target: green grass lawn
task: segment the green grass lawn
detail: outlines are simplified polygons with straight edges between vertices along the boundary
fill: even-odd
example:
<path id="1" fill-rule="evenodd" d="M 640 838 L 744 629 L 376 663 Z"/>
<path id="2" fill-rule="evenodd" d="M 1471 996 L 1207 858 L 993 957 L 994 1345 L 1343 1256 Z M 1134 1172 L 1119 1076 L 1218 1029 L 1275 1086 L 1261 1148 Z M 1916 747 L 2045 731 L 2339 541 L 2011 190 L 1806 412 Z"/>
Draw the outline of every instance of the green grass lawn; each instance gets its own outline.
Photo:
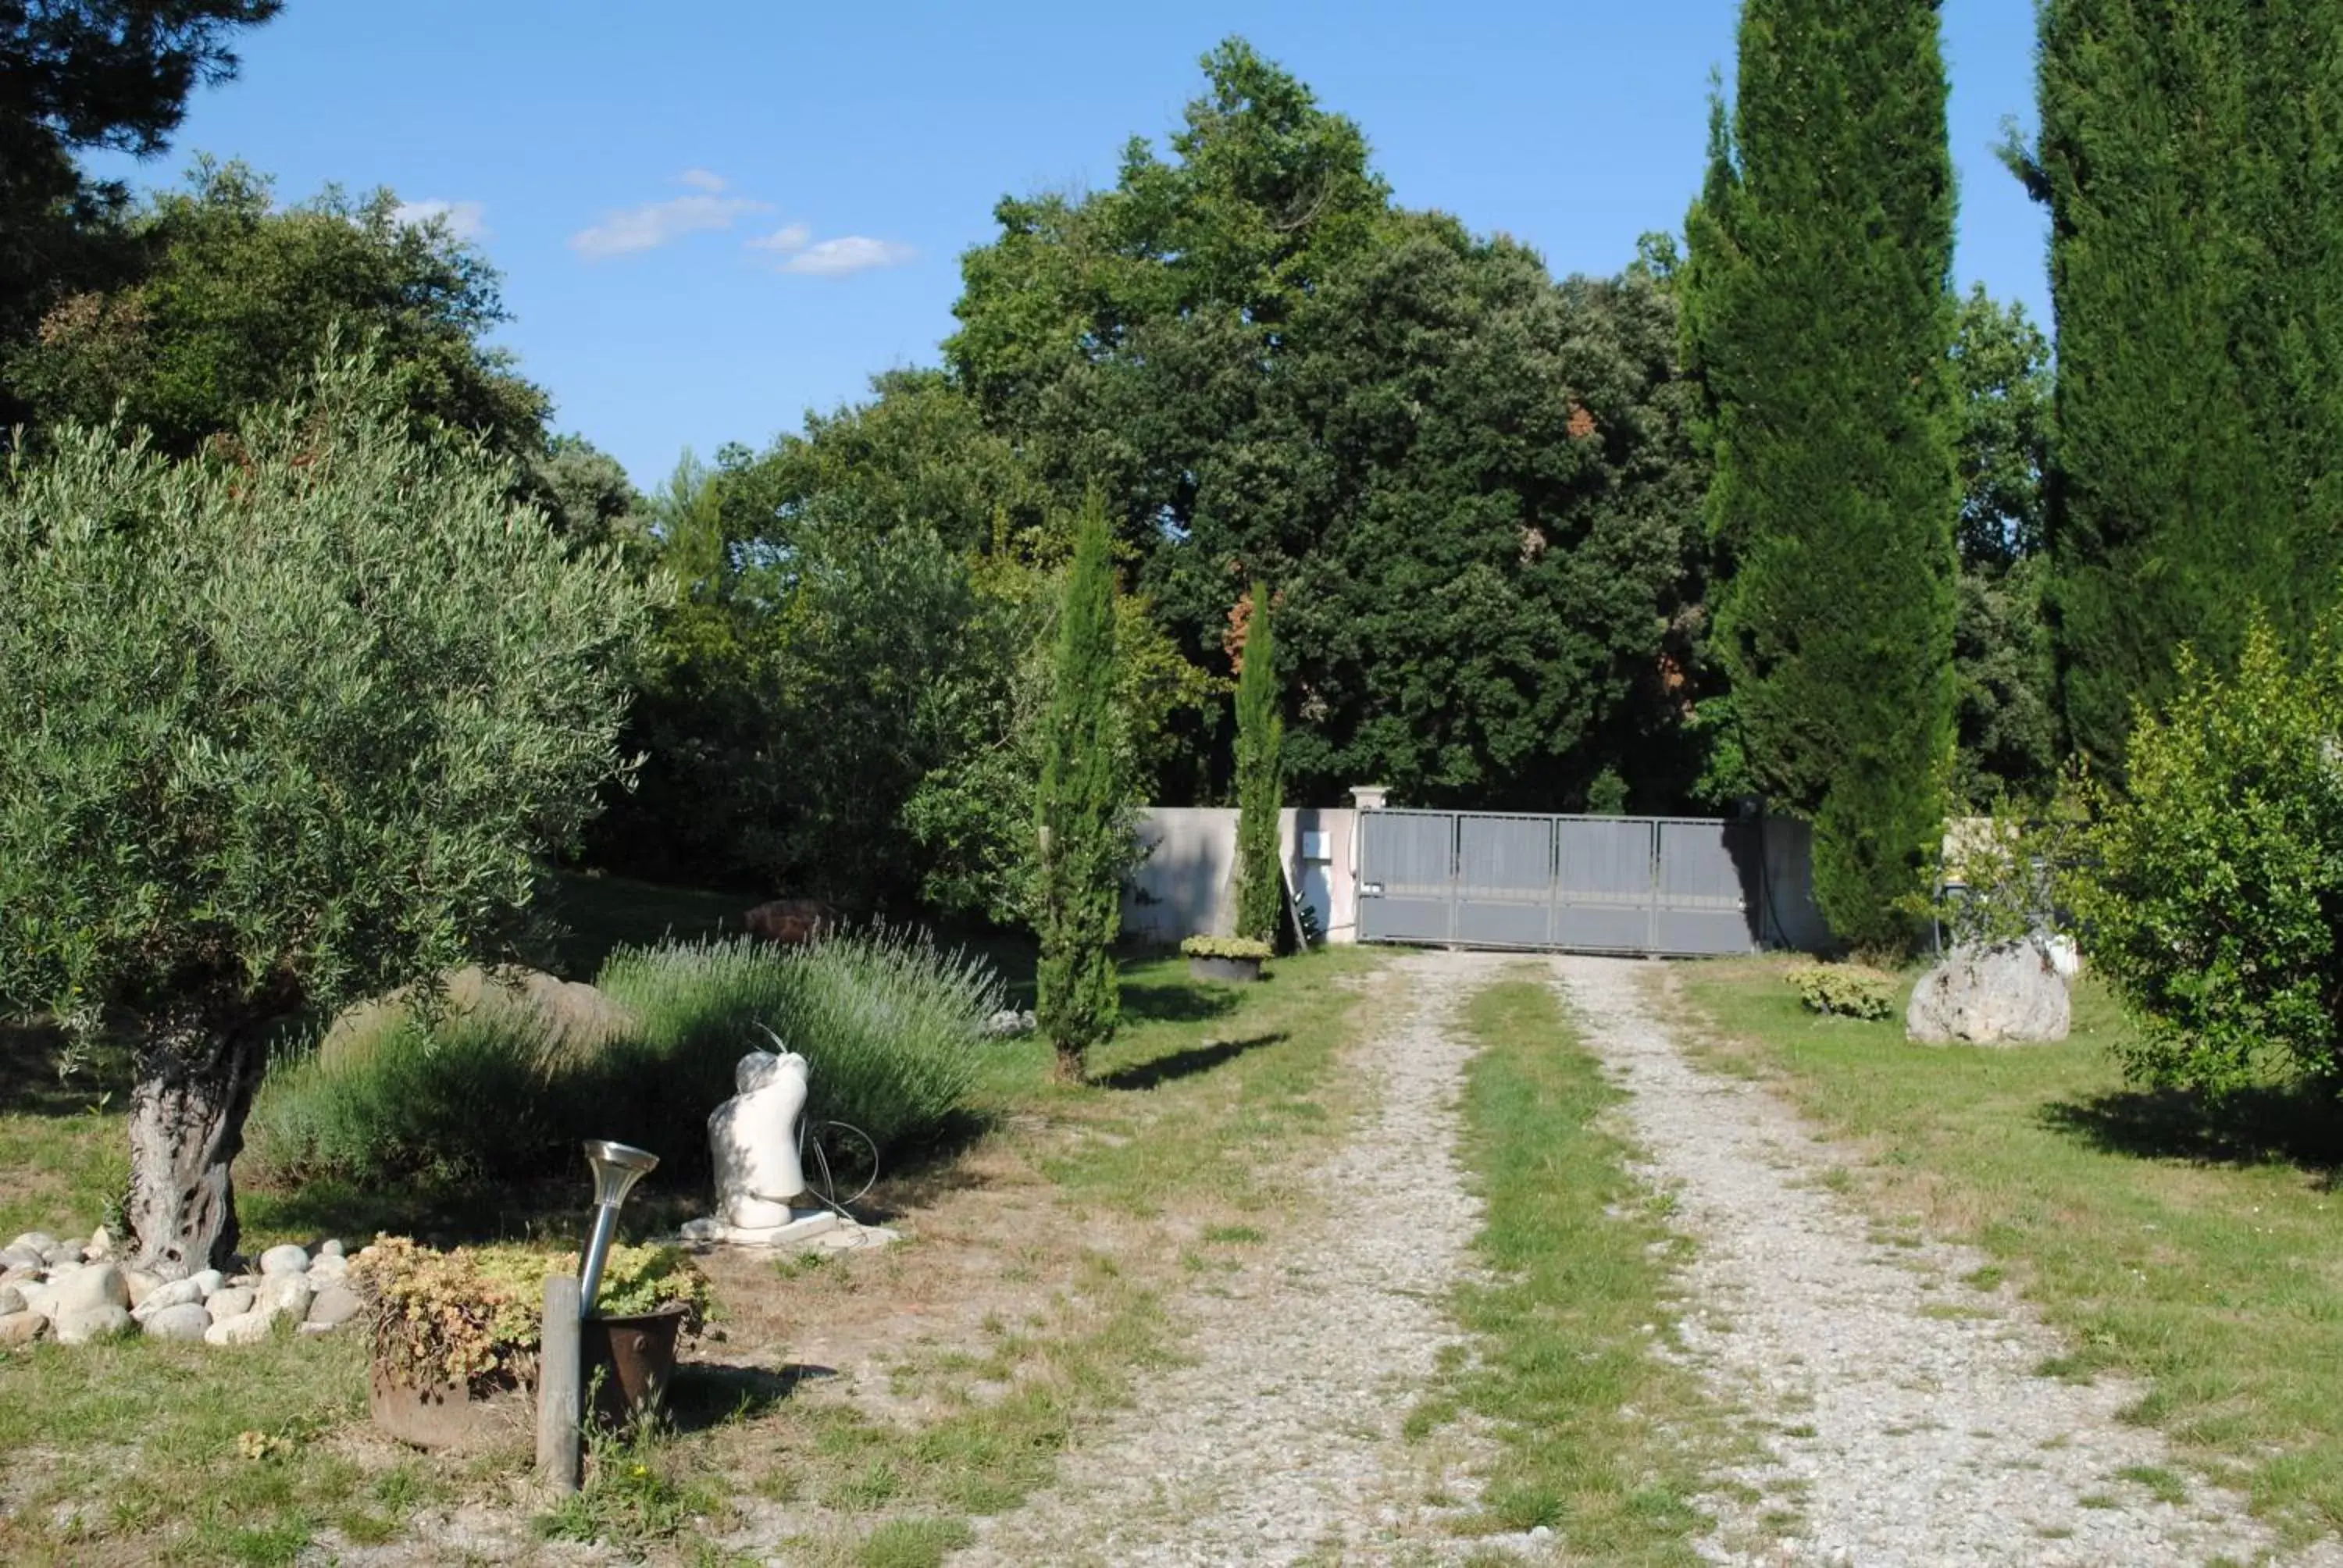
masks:
<path id="1" fill-rule="evenodd" d="M 2111 1049 L 2128 1027 L 2105 990 L 2087 979 L 2077 989 L 2074 1037 L 2063 1044 L 1999 1048 L 1914 1046 L 1903 1039 L 1900 996 L 1895 1020 L 1871 1023 L 1806 1014 L 1771 960 L 1690 964 L 1676 971 L 1687 1012 L 1713 1025 L 1716 1060 L 1776 1079 L 1805 1111 L 1857 1151 L 1850 1185 L 1895 1222 L 1921 1224 L 1981 1246 L 2070 1339 L 2076 1351 L 2051 1370 L 2080 1378 L 2108 1368 L 2143 1380 L 2147 1392 L 2129 1415 L 2166 1430 L 2188 1461 L 2247 1490 L 2257 1509 L 2298 1534 L 2343 1529 L 2343 1262 L 2333 1181 L 2343 1129 L 2333 1104 L 2276 1092 L 2248 1098 L 2217 1114 L 2185 1100 L 2129 1090 Z"/>
<path id="2" fill-rule="evenodd" d="M 543 912 L 559 927 L 556 967 L 568 978 L 590 980 L 612 950 L 621 947 L 650 946 L 670 938 L 682 940 L 741 934 L 745 913 L 762 900 L 752 895 L 668 886 L 598 874 L 556 873 L 543 884 Z"/>
<path id="3" fill-rule="evenodd" d="M 769 1292 L 884 1312 L 888 1290 L 920 1278 L 919 1193 L 995 1182 L 1061 1216 L 1018 1255 L 1010 1284 L 1030 1285 L 1031 1310 L 991 1324 L 981 1353 L 907 1345 L 892 1382 L 929 1413 L 920 1420 L 874 1417 L 840 1402 L 773 1398 L 730 1413 L 734 1385 L 679 1380 L 679 1400 L 724 1405 L 709 1425 L 606 1458 L 586 1495 L 540 1522 L 548 1533 L 625 1542 L 659 1562 L 724 1562 L 696 1539 L 734 1518 L 735 1499 L 754 1495 L 803 1505 L 819 1525 L 786 1550 L 805 1563 L 932 1564 L 967 1537 L 967 1516 L 1009 1508 L 1048 1480 L 1077 1425 L 1127 1397 L 1134 1378 L 1175 1353 L 1180 1332 L 1162 1300 L 1194 1271 L 1261 1249 L 1292 1215 L 1285 1172 L 1344 1126 L 1354 1106 L 1332 1061 L 1363 1023 L 1355 980 L 1381 957 L 1352 949 L 1278 963 L 1269 982 L 1242 990 L 1192 983 L 1176 958 L 1136 962 L 1125 970 L 1125 1028 L 1096 1058 L 1090 1086 L 1055 1083 L 1047 1043 L 1031 1039 L 990 1045 L 979 1107 L 988 1130 L 878 1195 L 907 1209 L 913 1241 L 864 1268 L 779 1273 Z M 327 1529 L 357 1544 L 397 1539 L 417 1508 L 468 1499 L 505 1503 L 527 1455 L 467 1461 L 396 1452 L 367 1435 L 363 1336 L 351 1333 L 228 1351 L 151 1342 L 0 1354 L 0 1563 L 291 1563 Z M 124 1138 L 118 1103 L 83 1103 L 76 1091 L 0 1109 L 0 1228 L 85 1231 L 118 1171 Z M 583 1218 L 584 1174 L 561 1189 L 498 1200 L 569 1223 Z M 297 1194 L 247 1203 L 256 1240 L 280 1225 Z M 431 1220 L 427 1201 L 376 1194 L 385 1221 Z"/>
<path id="4" fill-rule="evenodd" d="M 1674 1322 L 1665 1300 L 1673 1257 L 1686 1244 L 1665 1230 L 1655 1197 L 1626 1171 L 1629 1150 L 1605 1124 L 1604 1112 L 1623 1098 L 1574 1036 L 1544 970 L 1530 970 L 1484 990 L 1470 1002 L 1466 1024 L 1482 1047 L 1467 1079 L 1465 1157 L 1489 1207 L 1478 1250 L 1495 1282 L 1465 1289 L 1458 1316 L 1483 1342 L 1476 1364 L 1457 1369 L 1450 1396 L 1494 1422 L 1505 1450 L 1483 1501 L 1487 1527 L 1502 1531 L 1552 1527 L 1580 1561 L 1624 1565 L 1696 1563 L 1689 1537 L 1705 1522 L 1692 1502 L 1702 1487 L 1703 1466 L 1727 1437 L 1693 1373 L 1654 1354 L 1656 1333 Z"/>

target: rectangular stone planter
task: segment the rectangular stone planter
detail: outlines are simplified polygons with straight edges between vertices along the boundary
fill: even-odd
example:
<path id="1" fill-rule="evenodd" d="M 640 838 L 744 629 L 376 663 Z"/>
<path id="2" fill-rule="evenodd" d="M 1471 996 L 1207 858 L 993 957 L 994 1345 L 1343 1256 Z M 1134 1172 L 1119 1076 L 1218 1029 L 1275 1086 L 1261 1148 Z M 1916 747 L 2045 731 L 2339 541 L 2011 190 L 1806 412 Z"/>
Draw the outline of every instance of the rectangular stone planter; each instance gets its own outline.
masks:
<path id="1" fill-rule="evenodd" d="M 1259 980 L 1262 977 L 1263 960 L 1253 959 L 1207 957 L 1190 957 L 1189 967 L 1192 979 L 1224 983 L 1249 984 Z"/>

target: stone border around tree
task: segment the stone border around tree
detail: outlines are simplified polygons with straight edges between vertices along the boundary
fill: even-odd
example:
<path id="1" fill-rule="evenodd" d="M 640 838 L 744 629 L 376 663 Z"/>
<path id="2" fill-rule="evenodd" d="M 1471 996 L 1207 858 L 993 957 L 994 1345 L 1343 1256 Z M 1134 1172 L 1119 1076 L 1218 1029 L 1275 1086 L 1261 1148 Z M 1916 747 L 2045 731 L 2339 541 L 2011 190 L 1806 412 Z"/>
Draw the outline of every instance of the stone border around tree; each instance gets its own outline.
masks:
<path id="1" fill-rule="evenodd" d="M 268 1338 L 280 1322 L 290 1322 L 303 1334 L 328 1332 L 362 1315 L 363 1302 L 347 1279 L 348 1265 L 341 1241 L 327 1240 L 313 1253 L 298 1245 L 282 1245 L 266 1250 L 246 1272 L 208 1270 L 170 1282 L 116 1260 L 113 1240 L 102 1227 L 89 1238 L 61 1241 L 42 1231 L 20 1234 L 0 1250 L 0 1347 L 26 1345 L 46 1338 L 73 1346 L 141 1334 L 148 1338 L 227 1346 L 255 1343 Z"/>

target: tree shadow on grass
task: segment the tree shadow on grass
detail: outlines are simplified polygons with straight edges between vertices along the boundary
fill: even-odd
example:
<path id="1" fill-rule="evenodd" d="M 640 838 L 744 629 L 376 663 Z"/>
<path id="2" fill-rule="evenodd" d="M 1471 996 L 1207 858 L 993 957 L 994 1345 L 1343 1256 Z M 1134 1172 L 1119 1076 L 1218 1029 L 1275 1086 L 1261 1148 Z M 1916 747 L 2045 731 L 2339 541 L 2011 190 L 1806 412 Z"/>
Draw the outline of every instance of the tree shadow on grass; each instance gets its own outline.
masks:
<path id="1" fill-rule="evenodd" d="M 2043 1124 L 2107 1152 L 2139 1158 L 2175 1160 L 2232 1166 L 2288 1164 L 2318 1174 L 2331 1187 L 2343 1165 L 2343 1109 L 2329 1088 L 2276 1086 L 2242 1091 L 2217 1101 L 2175 1090 L 2120 1091 L 2046 1105 L 2039 1113 Z"/>
<path id="2" fill-rule="evenodd" d="M 574 1175 L 483 1181 L 412 1180 L 367 1183 L 326 1179 L 308 1181 L 291 1191 L 258 1191 L 238 1194 L 239 1211 L 246 1231 L 312 1242 L 340 1238 L 354 1250 L 379 1234 L 404 1234 L 437 1249 L 488 1242 L 539 1242 L 564 1250 L 582 1247 L 593 1222 L 592 1186 L 582 1158 Z M 636 1191 L 620 1214 L 619 1240 L 632 1243 L 676 1232 L 683 1221 L 707 1211 L 696 1182 L 689 1191 Z"/>
<path id="3" fill-rule="evenodd" d="M 881 1156 L 877 1182 L 867 1194 L 846 1206 L 859 1223 L 883 1226 L 912 1210 L 930 1205 L 946 1193 L 986 1186 L 990 1180 L 962 1158 L 997 1127 L 997 1118 L 982 1110 L 963 1110 L 951 1113 L 933 1133 L 915 1146 Z M 843 1201 L 862 1185 L 867 1171 L 841 1168 L 836 1172 L 838 1199 Z"/>
<path id="4" fill-rule="evenodd" d="M 51 1025 L 0 1020 L 0 1112 L 55 1117 L 77 1115 L 104 1101 L 118 1108 L 126 1106 L 133 1076 L 131 1051 L 126 1042 L 107 1037 L 90 1055 L 83 1069 L 67 1077 L 57 1070 L 66 1049 L 63 1032 Z"/>
<path id="5" fill-rule="evenodd" d="M 580 1156 L 574 1168 L 536 1175 L 489 1178 L 417 1176 L 372 1183 L 318 1178 L 292 1188 L 241 1190 L 238 1206 L 246 1229 L 267 1236 L 288 1235 L 307 1243 L 336 1237 L 356 1247 L 381 1233 L 403 1234 L 438 1248 L 497 1241 L 540 1241 L 565 1249 L 581 1246 L 593 1221 L 592 1187 Z M 951 1190 L 984 1184 L 961 1158 L 992 1129 L 994 1120 L 979 1110 L 956 1111 L 923 1141 L 882 1156 L 876 1188 L 849 1207 L 859 1222 L 882 1225 Z M 620 1239 L 632 1243 L 677 1234 L 685 1221 L 709 1213 L 712 1199 L 705 1170 L 688 1161 L 663 1162 L 629 1197 L 620 1217 Z M 843 1201 L 865 1183 L 867 1167 L 837 1169 L 833 1196 Z"/>
<path id="6" fill-rule="evenodd" d="M 1164 984 L 1129 986 L 1121 991 L 1121 1010 L 1127 1018 L 1145 1021 L 1195 1022 L 1209 1021 L 1231 1014 L 1239 1006 L 1242 993 L 1235 986 L 1176 982 Z"/>
<path id="7" fill-rule="evenodd" d="M 1094 1081 L 1098 1087 L 1117 1091 L 1141 1091 L 1211 1070 L 1251 1050 L 1286 1040 L 1286 1031 L 1275 1030 L 1236 1040 L 1215 1041 L 1179 1050 L 1141 1062 L 1130 1064 L 1102 1075 Z"/>

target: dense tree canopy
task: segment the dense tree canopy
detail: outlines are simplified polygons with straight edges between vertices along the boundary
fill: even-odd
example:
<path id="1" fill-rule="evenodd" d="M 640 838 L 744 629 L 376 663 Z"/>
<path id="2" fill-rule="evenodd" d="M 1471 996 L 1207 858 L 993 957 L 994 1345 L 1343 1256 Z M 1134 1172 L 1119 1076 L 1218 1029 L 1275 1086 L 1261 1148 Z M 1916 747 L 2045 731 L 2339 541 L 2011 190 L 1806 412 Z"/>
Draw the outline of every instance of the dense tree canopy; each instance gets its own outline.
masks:
<path id="1" fill-rule="evenodd" d="M 1081 513 L 1059 618 L 1054 689 L 1042 725 L 1041 758 L 1034 827 L 1038 865 L 1035 933 L 1039 940 L 1035 1008 L 1039 1028 L 1052 1044 L 1061 1078 L 1083 1078 L 1089 1051 L 1111 1040 L 1119 1025 L 1119 986 L 1111 948 L 1119 934 L 1121 878 L 1131 858 L 1131 778 L 1118 694 L 1114 569 L 1111 534 L 1103 506 L 1094 494 Z"/>
<path id="2" fill-rule="evenodd" d="M 127 220 L 123 235 L 131 273 L 117 287 L 65 293 L 44 313 L 35 338 L 7 356 L 0 369 L 36 423 L 104 420 L 119 406 L 130 425 L 150 429 L 162 450 L 185 454 L 208 435 L 234 427 L 245 410 L 284 397 L 303 379 L 334 329 L 368 336 L 415 417 L 484 435 L 498 450 L 518 456 L 538 451 L 549 407 L 544 393 L 515 373 L 508 354 L 485 346 L 484 334 L 506 318 L 496 274 L 481 255 L 438 223 L 406 224 L 387 190 L 356 202 L 333 188 L 305 203 L 278 207 L 270 183 L 241 166 L 199 164 L 186 190 L 160 193 Z"/>
<path id="3" fill-rule="evenodd" d="M 1101 483 L 1167 631 L 1202 669 L 1226 670 L 1220 640 L 1231 608 L 1256 573 L 1281 584 L 1293 695 L 1288 762 L 1297 794 L 1322 799 L 1373 776 L 1416 800 L 1570 807 L 1605 769 L 1625 769 L 1650 800 L 1673 802 L 1688 780 L 1681 696 L 1695 655 L 1698 478 L 1674 370 L 1674 303 L 1650 277 L 1554 285 L 1536 256 L 1508 241 L 1476 239 L 1451 218 L 1394 208 L 1357 128 L 1240 42 L 1206 56 L 1208 85 L 1163 156 L 1134 141 L 1111 191 L 1003 201 L 999 238 L 970 253 L 949 359 L 957 381 L 1061 505 L 1091 478 Z M 1230 733 L 1217 706 L 1188 731 L 1187 769 L 1158 779 L 1167 794 L 1216 796 L 1228 789 Z"/>
<path id="4" fill-rule="evenodd" d="M 1851 940 L 1889 940 L 1936 844 L 1953 745 L 1956 482 L 1951 359 L 1955 327 L 1948 286 L 1955 208 L 1936 6 L 1925 0 L 1849 7 L 1831 0 L 1745 0 L 1733 113 L 1718 108 L 1711 174 L 1691 226 L 1688 343 L 1712 412 L 1717 470 L 1710 510 L 1725 575 L 1718 626 L 1744 755 L 1755 779 L 1776 802 L 1814 816 L 1816 893 L 1835 930 Z"/>
<path id="5" fill-rule="evenodd" d="M 2048 467 L 2052 387 L 2049 343 L 2018 306 L 1996 303 L 1979 286 L 1961 304 L 1954 351 L 1958 463 L 1963 487 L 1959 538 L 1960 572 L 1954 645 L 1958 745 L 1953 784 L 1954 797 L 1977 809 L 2046 793 L 2057 761 L 2051 642 L 2044 618 L 2043 487 Z"/>
<path id="6" fill-rule="evenodd" d="M 282 0 L 0 0 L 0 347 L 20 340 L 58 293 L 119 275 L 126 261 L 116 251 L 113 218 L 126 199 L 120 186 L 90 179 L 74 160 L 76 152 L 101 148 L 152 156 L 178 126 L 193 89 L 234 75 L 237 62 L 230 45 L 236 30 L 266 21 L 278 11 Z M 24 417 L 0 374 L 0 430 Z"/>
<path id="7" fill-rule="evenodd" d="M 1107 188 L 1005 197 L 993 237 L 970 250 L 941 365 L 877 376 L 865 400 L 810 416 L 759 451 L 734 445 L 647 497 L 582 437 L 549 435 L 548 399 L 488 337 L 506 317 L 496 271 L 440 222 L 408 223 L 388 192 L 278 205 L 266 179 L 231 163 L 131 206 L 72 171 L 76 147 L 158 148 L 192 86 L 231 69 L 227 41 L 273 4 L 0 4 L 0 142 L 47 149 L 41 275 L 0 328 L 0 394 L 40 432 L 125 414 L 163 454 L 193 455 L 292 389 L 331 345 L 367 343 L 416 431 L 478 436 L 581 558 L 607 548 L 637 584 L 676 590 L 629 664 L 639 779 L 593 833 L 597 862 L 645 875 L 1023 921 L 1037 896 L 1031 845 L 1075 515 L 1095 492 L 1113 536 L 1120 763 L 1158 801 L 1229 801 L 1239 794 L 1232 629 L 1253 582 L 1274 585 L 1282 759 L 1292 799 L 1324 802 L 1371 779 L 1410 803 L 1523 809 L 1715 809 L 1758 792 L 1822 823 L 1826 888 L 1847 930 L 1871 930 L 1931 844 L 1939 804 L 2039 795 L 2058 759 L 2047 613 L 2056 614 L 2068 712 L 2088 748 L 2094 691 L 2153 694 L 2159 649 L 2185 632 L 2219 643 L 2231 600 L 2318 598 L 2325 526 L 2325 370 L 2321 204 L 2302 108 L 2261 100 L 2324 82 L 2300 49 L 2324 0 L 2293 0 L 2268 38 L 2207 13 L 2159 35 L 2147 0 L 2056 0 L 2044 17 L 2045 138 L 2028 175 L 2052 203 L 2077 371 L 2056 393 L 2084 421 L 2077 461 L 2052 461 L 2050 345 L 2019 310 L 1946 289 L 1952 198 L 1934 8 L 1748 0 L 1735 100 L 1684 256 L 1654 236 L 1616 277 L 1554 279 L 1533 250 L 1395 201 L 1360 127 L 1237 38 L 1204 56 L 1202 90 L 1161 144 L 1133 138 Z M 2199 378 L 2207 404 L 2186 463 L 2141 433 L 2177 407 L 2174 368 L 2215 329 L 2129 318 L 2189 280 L 2238 356 Z M 2175 201 L 2244 232 L 2282 207 L 2269 246 L 2221 269 L 2149 244 Z M 2260 173 L 2217 183 L 2170 156 L 2185 109 L 2219 121 L 2207 147 Z M 2225 562 L 2209 540 L 2300 495 L 2285 536 Z M 23 203 L 5 237 L 27 256 Z"/>
<path id="8" fill-rule="evenodd" d="M 1282 716 L 1275 645 L 1276 603 L 1266 584 L 1256 582 L 1238 608 L 1242 615 L 1230 628 L 1234 657 L 1240 663 L 1236 694 L 1236 764 L 1238 807 L 1234 872 L 1237 883 L 1236 936 L 1273 943 L 1282 935 L 1288 901 L 1282 863 L 1280 828 L 1282 804 Z"/>

